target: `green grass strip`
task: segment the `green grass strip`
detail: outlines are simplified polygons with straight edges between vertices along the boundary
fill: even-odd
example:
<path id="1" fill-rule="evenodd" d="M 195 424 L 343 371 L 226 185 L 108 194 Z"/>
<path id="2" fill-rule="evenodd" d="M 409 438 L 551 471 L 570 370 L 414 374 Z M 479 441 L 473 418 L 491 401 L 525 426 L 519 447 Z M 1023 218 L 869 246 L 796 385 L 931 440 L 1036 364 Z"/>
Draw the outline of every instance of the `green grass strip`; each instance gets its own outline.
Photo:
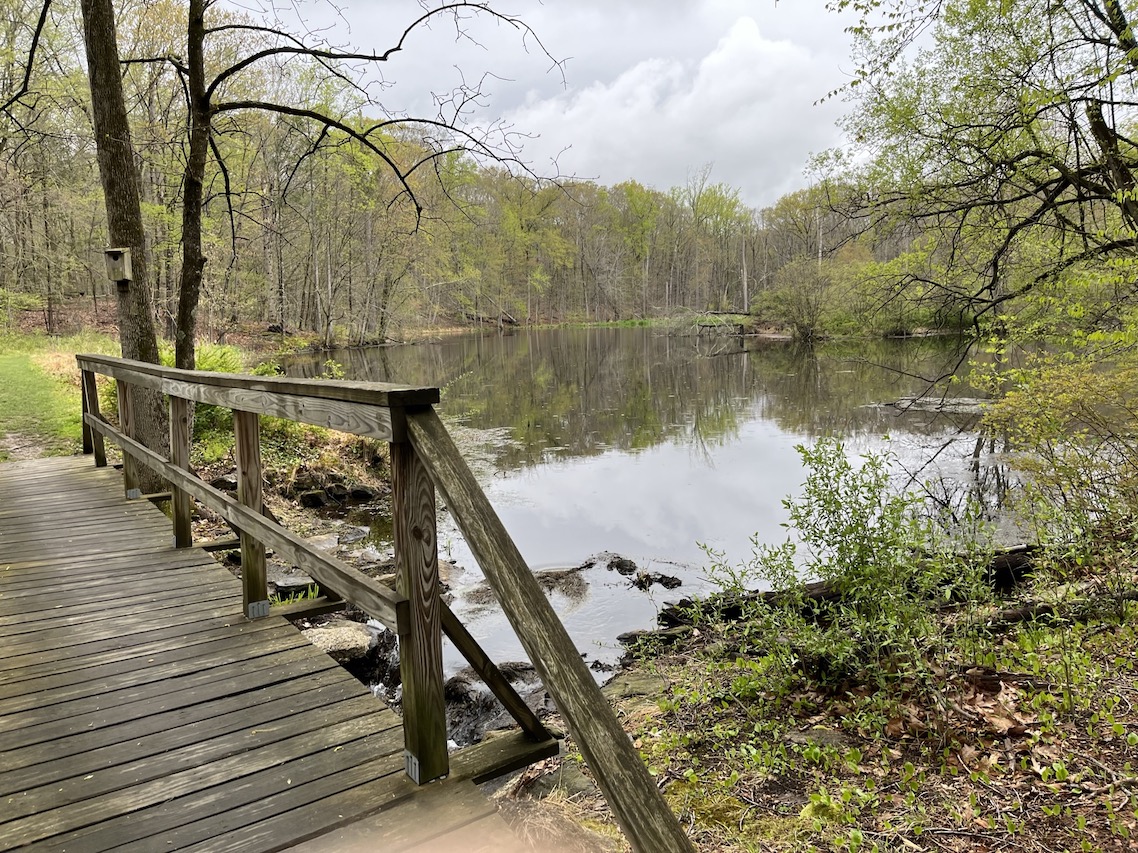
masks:
<path id="1" fill-rule="evenodd" d="M 32 356 L 26 353 L 0 353 L 0 435 L 16 434 L 33 443 L 41 444 L 49 455 L 64 455 L 79 450 L 81 439 L 81 397 L 79 389 L 47 374 L 33 362 Z M 0 448 L 0 459 L 7 458 L 6 452 Z"/>

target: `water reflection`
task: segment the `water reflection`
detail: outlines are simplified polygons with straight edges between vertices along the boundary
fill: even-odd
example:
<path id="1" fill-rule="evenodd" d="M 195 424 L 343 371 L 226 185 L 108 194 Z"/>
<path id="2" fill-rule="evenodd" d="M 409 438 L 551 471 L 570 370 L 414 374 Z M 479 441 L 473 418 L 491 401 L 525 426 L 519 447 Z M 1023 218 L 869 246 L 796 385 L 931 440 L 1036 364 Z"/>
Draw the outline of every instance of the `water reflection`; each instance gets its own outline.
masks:
<path id="1" fill-rule="evenodd" d="M 928 433 L 968 419 L 967 412 L 948 420 L 928 404 L 905 411 L 892 404 L 927 392 L 926 378 L 951 373 L 961 356 L 958 342 L 942 339 L 833 345 L 811 348 L 755 339 L 668 335 L 648 329 L 594 329 L 531 330 L 509 335 L 464 336 L 433 344 L 335 351 L 331 354 L 349 378 L 440 386 L 444 416 L 476 429 L 508 428 L 512 441 L 501 449 L 497 467 L 504 472 L 548 462 L 551 456 L 566 458 L 593 456 L 612 449 L 635 451 L 669 442 L 703 447 L 732 441 L 745 421 L 772 421 L 781 431 L 808 438 L 824 434 L 854 435 L 895 431 Z M 289 373 L 318 375 L 325 356 L 292 360 Z M 952 387 L 954 395 L 967 395 L 966 385 Z"/>
<path id="2" fill-rule="evenodd" d="M 953 374 L 964 355 L 956 342 L 937 339 L 833 345 L 804 349 L 785 343 L 736 338 L 678 337 L 640 328 L 521 331 L 512 335 L 465 336 L 433 344 L 333 352 L 348 378 L 440 386 L 443 395 L 439 408 L 523 555 L 534 569 L 579 565 L 598 552 L 618 552 L 645 567 L 681 577 L 684 587 L 658 596 L 672 599 L 704 591 L 702 542 L 741 560 L 750 554 L 752 534 L 770 543 L 785 538 L 783 498 L 799 489 L 804 474 L 794 446 L 825 434 L 843 435 L 853 450 L 878 449 L 885 443 L 919 482 L 933 474 L 923 463 L 935 455 L 937 473 L 950 483 L 975 484 L 988 474 L 970 469 L 978 413 L 962 367 L 947 399 L 929 395 L 927 378 Z M 608 643 L 623 629 L 651 625 L 658 600 L 638 591 L 628 594 L 628 579 L 602 571 L 588 575 L 593 591 L 586 604 L 559 601 L 559 609 L 578 644 Z M 462 589 L 476 586 L 481 577 L 452 522 L 444 515 L 440 521 L 440 549 L 463 567 L 456 610 L 463 614 Z M 482 624 L 472 626 L 493 656 L 509 659 L 520 655 L 494 616 L 466 612 Z M 290 362 L 290 374 L 317 375 L 327 356 Z"/>

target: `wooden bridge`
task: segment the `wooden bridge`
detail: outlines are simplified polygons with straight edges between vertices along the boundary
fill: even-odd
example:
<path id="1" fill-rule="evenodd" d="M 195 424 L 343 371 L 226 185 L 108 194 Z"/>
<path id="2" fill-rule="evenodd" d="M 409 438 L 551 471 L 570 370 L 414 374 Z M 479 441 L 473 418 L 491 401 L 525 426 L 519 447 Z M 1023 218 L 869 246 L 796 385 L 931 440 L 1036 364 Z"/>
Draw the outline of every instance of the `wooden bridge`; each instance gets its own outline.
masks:
<path id="1" fill-rule="evenodd" d="M 0 850 L 298 850 L 312 852 L 354 850 L 523 850 L 475 784 L 558 752 L 558 745 L 439 596 L 435 526 L 436 488 L 453 514 L 635 851 L 691 850 L 687 840 L 514 545 L 434 412 L 438 390 L 363 383 L 310 381 L 182 371 L 118 359 L 82 355 L 85 451 L 91 456 L 0 465 Z M 390 441 L 398 583 L 394 591 L 312 547 L 262 514 L 259 415 L 282 417 Z M 400 640 L 404 716 L 397 716 L 302 636 L 283 616 L 334 609 L 346 599 L 395 630 Z M 518 732 L 448 754 L 440 647 L 445 633 L 519 724 Z M 237 499 L 204 484 L 190 472 L 189 401 L 233 409 L 238 475 Z M 192 543 L 190 521 L 195 501 L 217 513 L 240 532 L 241 581 Z M 266 547 L 314 577 L 324 594 L 314 602 L 271 608 L 265 575 Z M 170 408 L 170 458 L 134 440 L 132 422 L 147 393 L 164 395 Z M 170 483 L 172 521 L 139 492 L 140 464 Z M 119 415 L 117 428 L 99 413 L 96 374 L 117 382 Z M 103 439 L 114 440 L 125 452 L 122 474 L 107 465 Z"/>

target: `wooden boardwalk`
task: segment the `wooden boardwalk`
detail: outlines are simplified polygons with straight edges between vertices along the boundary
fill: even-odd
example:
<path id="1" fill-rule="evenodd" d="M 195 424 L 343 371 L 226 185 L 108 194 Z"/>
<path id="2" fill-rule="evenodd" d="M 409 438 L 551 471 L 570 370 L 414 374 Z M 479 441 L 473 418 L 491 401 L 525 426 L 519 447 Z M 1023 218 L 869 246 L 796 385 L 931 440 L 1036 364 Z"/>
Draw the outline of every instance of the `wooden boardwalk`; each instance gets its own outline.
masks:
<path id="1" fill-rule="evenodd" d="M 44 851 L 301 850 L 311 853 L 354 850 L 507 851 L 523 849 L 472 780 L 484 772 L 488 757 L 474 748 L 454 755 L 449 779 L 418 787 L 405 777 L 401 720 L 281 617 L 249 621 L 243 616 L 241 583 L 199 548 L 174 549 L 168 519 L 147 501 L 125 501 L 119 472 L 92 466 L 90 456 L 0 464 L 0 851 L 28 847 Z"/>

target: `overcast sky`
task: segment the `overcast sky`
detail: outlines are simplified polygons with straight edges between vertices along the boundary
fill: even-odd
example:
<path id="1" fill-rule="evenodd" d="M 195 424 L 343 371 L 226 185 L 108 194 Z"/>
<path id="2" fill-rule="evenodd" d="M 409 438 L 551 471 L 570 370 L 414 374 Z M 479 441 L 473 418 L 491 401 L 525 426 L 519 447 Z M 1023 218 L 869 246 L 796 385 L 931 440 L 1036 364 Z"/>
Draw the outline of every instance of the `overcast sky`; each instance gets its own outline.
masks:
<path id="1" fill-rule="evenodd" d="M 551 57 L 564 62 L 556 69 L 539 46 L 510 28 L 485 19 L 469 21 L 469 39 L 457 39 L 453 21 L 415 34 L 383 70 L 392 86 L 380 96 L 388 109 L 422 113 L 431 111 L 429 93 L 449 91 L 463 78 L 472 83 L 490 73 L 483 86 L 488 95 L 484 116 L 504 119 L 517 131 L 534 136 L 525 142 L 524 157 L 539 174 L 558 172 L 611 185 L 630 178 L 663 190 L 682 184 L 705 164 L 712 164 L 711 180 L 735 186 L 749 204 L 763 206 L 808 182 L 804 172 L 809 156 L 841 142 L 835 123 L 844 107 L 839 99 L 815 103 L 844 80 L 850 67 L 846 19 L 826 11 L 822 0 L 612 0 L 509 0 L 493 4 L 497 10 L 524 18 Z M 413 0 L 344 0 L 343 17 L 351 27 L 347 38 L 362 48 L 384 50 L 421 10 Z M 345 28 L 328 38 L 342 41 Z M 325 22 L 309 11 L 310 21 Z"/>

